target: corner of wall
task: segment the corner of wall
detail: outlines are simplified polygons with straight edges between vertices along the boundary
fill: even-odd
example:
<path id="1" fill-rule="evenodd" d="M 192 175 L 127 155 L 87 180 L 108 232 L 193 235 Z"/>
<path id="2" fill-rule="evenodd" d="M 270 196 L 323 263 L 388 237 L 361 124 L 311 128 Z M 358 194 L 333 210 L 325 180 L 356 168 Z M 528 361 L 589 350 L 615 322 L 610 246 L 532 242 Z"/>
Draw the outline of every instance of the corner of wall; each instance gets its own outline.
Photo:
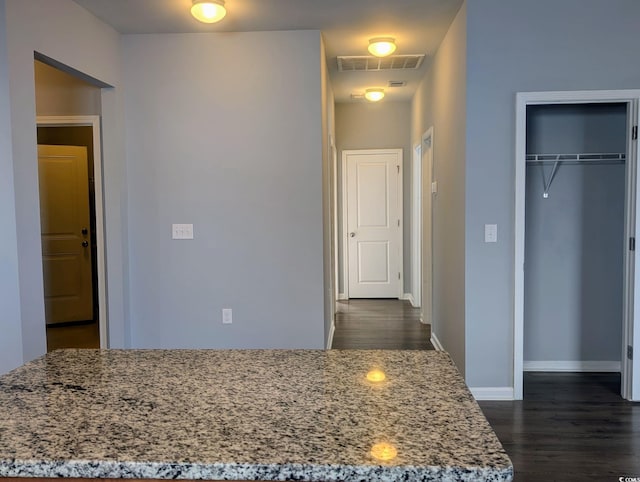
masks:
<path id="1" fill-rule="evenodd" d="M 433 227 L 433 310 L 432 328 L 445 350 L 450 353 L 459 370 L 464 374 L 466 366 L 466 330 L 465 241 L 466 233 L 465 218 L 466 214 L 465 201 L 467 109 L 466 105 L 467 87 L 466 57 L 467 43 L 466 1 L 456 15 L 438 49 L 431 65 L 412 100 L 412 145 L 422 142 L 422 135 L 430 126 L 434 128 L 433 147 L 433 180 L 438 183 L 438 193 L 432 197 Z"/>
<path id="2" fill-rule="evenodd" d="M 52 2 L 45 0 L 31 0 L 27 2 L 5 2 L 6 28 L 1 30 L 6 38 L 7 61 L 0 61 L 8 69 L 9 89 L 7 97 L 12 104 L 10 124 L 11 134 L 16 231 L 18 246 L 17 259 L 19 278 L 19 293 L 15 296 L 19 300 L 24 362 L 46 353 L 43 283 L 41 257 L 37 165 L 30 161 L 36 157 L 34 58 L 36 52 L 109 85 L 116 85 L 119 74 L 119 33 L 71 0 Z M 125 282 L 122 261 L 122 227 L 119 216 L 122 206 L 124 159 L 122 147 L 123 135 L 113 133 L 122 129 L 123 119 L 114 108 L 102 113 L 105 190 L 104 194 L 106 219 L 109 307 L 110 317 L 119 320 L 123 311 L 122 298 L 118 293 Z"/>
<path id="3" fill-rule="evenodd" d="M 0 311 L 2 315 L 0 323 L 0 329 L 3 333 L 0 337 L 0 375 L 22 364 L 23 360 L 21 318 L 19 284 L 17 230 L 16 220 L 11 119 L 11 102 L 9 92 L 9 80 L 8 61 L 6 45 L 6 33 L 5 0 L 0 0 L 0 173 L 0 218 L 3 228 L 0 232 L 0 285 Z"/>
<path id="4" fill-rule="evenodd" d="M 338 282 L 334 278 L 334 267 L 333 258 L 335 250 L 333 246 L 334 219 L 332 210 L 333 206 L 332 191 L 334 173 L 332 167 L 332 147 L 329 139 L 335 139 L 334 114 L 334 97 L 328 70 L 324 38 L 320 34 L 321 89 L 322 115 L 322 194 L 323 216 L 323 270 L 324 322 L 325 347 L 330 349 L 333 336 L 335 315 L 335 290 L 334 283 Z"/>

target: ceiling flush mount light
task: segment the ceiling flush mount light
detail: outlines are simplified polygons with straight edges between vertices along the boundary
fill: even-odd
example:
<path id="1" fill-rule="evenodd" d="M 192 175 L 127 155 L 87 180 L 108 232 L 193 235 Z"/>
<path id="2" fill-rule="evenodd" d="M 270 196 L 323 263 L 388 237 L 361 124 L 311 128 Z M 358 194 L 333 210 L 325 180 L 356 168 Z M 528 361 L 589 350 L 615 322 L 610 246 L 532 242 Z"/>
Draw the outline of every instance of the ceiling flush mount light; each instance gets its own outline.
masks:
<path id="1" fill-rule="evenodd" d="M 204 23 L 214 23 L 223 19 L 226 14 L 225 4 L 224 0 L 192 0 L 191 14 L 198 20 Z"/>
<path id="2" fill-rule="evenodd" d="M 396 49 L 395 39 L 390 37 L 379 37 L 370 39 L 369 43 L 368 50 L 372 55 L 379 57 L 384 57 L 392 54 Z"/>
<path id="3" fill-rule="evenodd" d="M 369 88 L 371 89 L 366 89 L 365 94 L 365 98 L 369 101 L 373 102 L 377 102 L 379 101 L 385 96 L 384 89 L 380 88 Z"/>

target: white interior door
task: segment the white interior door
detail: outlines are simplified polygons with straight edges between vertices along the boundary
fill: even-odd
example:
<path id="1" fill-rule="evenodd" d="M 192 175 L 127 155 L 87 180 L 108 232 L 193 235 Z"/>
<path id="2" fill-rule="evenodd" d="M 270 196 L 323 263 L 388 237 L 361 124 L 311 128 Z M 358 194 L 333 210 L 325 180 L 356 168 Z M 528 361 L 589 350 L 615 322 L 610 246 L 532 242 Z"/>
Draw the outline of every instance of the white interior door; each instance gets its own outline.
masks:
<path id="1" fill-rule="evenodd" d="M 348 255 L 348 276 L 349 298 L 400 298 L 402 293 L 402 149 L 391 150 L 376 150 L 344 151 L 343 155 L 347 170 L 347 217 Z"/>

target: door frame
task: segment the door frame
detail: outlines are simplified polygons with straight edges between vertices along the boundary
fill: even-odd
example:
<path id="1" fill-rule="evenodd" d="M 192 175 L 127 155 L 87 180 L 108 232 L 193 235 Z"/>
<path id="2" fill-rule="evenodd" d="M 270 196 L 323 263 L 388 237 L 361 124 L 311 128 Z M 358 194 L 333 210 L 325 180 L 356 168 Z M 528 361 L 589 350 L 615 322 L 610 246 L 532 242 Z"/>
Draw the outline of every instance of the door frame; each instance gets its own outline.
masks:
<path id="1" fill-rule="evenodd" d="M 97 260 L 98 306 L 100 348 L 104 349 L 109 347 L 108 336 L 108 318 L 107 305 L 106 282 L 105 245 L 104 228 L 103 184 L 102 169 L 101 132 L 100 116 L 90 115 L 88 116 L 37 116 L 36 121 L 37 127 L 91 127 L 93 134 L 93 152 L 95 211 Z"/>
<path id="2" fill-rule="evenodd" d="M 423 195 L 422 202 L 424 206 L 424 201 L 428 200 L 428 209 L 421 208 L 420 228 L 421 250 L 420 259 L 421 279 L 420 290 L 422 302 L 421 321 L 426 324 L 431 324 L 433 319 L 433 294 L 434 290 L 433 281 L 433 198 L 435 194 L 433 189 L 434 169 L 433 157 L 434 147 L 434 127 L 432 126 L 422 135 L 421 142 L 421 160 L 422 172 L 420 182 Z M 430 291 L 430 296 L 425 296 L 425 281 Z M 425 214 L 429 215 L 426 223 L 425 221 Z M 429 228 L 425 236 L 425 226 Z M 426 179 L 423 178 L 426 173 Z"/>
<path id="3" fill-rule="evenodd" d="M 403 149 L 399 148 L 393 149 L 355 149 L 342 151 L 342 204 L 341 208 L 342 222 L 342 237 L 341 241 L 343 257 L 343 263 L 342 267 L 343 275 L 343 293 L 340 299 L 347 300 L 350 298 L 349 291 L 349 278 L 348 223 L 347 156 L 351 154 L 394 154 L 398 155 L 400 170 L 398 178 L 398 194 L 400 223 L 399 238 L 399 263 L 400 277 L 397 298 L 402 300 L 404 293 L 404 255 L 403 251 L 404 237 L 404 226 L 403 179 Z"/>
<path id="4" fill-rule="evenodd" d="M 526 110 L 528 105 L 561 104 L 609 103 L 626 103 L 628 107 L 628 127 L 637 126 L 640 121 L 640 90 L 603 90 L 595 91 L 518 92 L 516 96 L 515 181 L 514 289 L 513 294 L 513 398 L 520 401 L 523 397 L 524 319 L 524 275 L 525 229 L 526 159 Z M 621 351 L 622 397 L 629 400 L 640 400 L 640 357 L 636 356 L 636 362 L 627 358 L 627 346 L 640 346 L 640 303 L 634 303 L 634 299 L 640 300 L 640 283 L 634 283 L 635 272 L 640 273 L 640 256 L 636 257 L 634 252 L 621 246 L 624 251 L 623 335 Z M 637 193 L 640 179 L 637 168 L 637 144 L 628 133 L 626 185 L 625 232 L 625 246 L 629 237 L 635 237 L 635 227 L 640 224 Z M 638 369 L 634 370 L 634 363 Z"/>
<path id="5" fill-rule="evenodd" d="M 422 257 L 423 225 L 422 210 L 423 188 L 422 184 L 423 162 L 423 141 L 413 147 L 412 172 L 412 247 L 412 306 L 417 307 L 422 307 L 422 284 L 423 274 Z M 421 309 L 421 321 L 423 321 L 423 313 Z"/>
<path id="6" fill-rule="evenodd" d="M 332 215 L 332 229 L 333 257 L 334 285 L 333 289 L 334 295 L 334 302 L 336 302 L 340 299 L 339 284 L 339 274 L 340 268 L 339 263 L 338 248 L 340 244 L 338 230 L 339 223 L 338 204 L 338 157 L 337 150 L 333 136 L 330 135 L 330 151 L 332 166 L 331 178 L 333 210 Z M 333 307 L 334 311 L 336 310 L 336 306 Z"/>

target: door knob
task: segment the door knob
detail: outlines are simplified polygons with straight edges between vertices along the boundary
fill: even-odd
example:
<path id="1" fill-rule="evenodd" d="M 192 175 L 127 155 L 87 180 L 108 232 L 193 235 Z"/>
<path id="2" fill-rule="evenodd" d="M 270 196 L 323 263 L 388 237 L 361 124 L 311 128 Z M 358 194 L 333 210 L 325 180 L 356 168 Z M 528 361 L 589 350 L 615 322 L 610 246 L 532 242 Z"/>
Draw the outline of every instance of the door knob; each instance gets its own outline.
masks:
<path id="1" fill-rule="evenodd" d="M 82 228 L 81 233 L 82 231 L 82 234 L 86 236 L 88 234 L 88 230 L 85 226 L 85 228 Z"/>
<path id="2" fill-rule="evenodd" d="M 88 240 L 87 242 L 86 240 L 82 242 L 82 246 L 86 248 L 87 247 L 89 246 Z"/>
<path id="3" fill-rule="evenodd" d="M 353 237 L 351 238 L 355 237 L 356 233 L 355 232 L 351 232 L 350 235 L 350 237 Z"/>

